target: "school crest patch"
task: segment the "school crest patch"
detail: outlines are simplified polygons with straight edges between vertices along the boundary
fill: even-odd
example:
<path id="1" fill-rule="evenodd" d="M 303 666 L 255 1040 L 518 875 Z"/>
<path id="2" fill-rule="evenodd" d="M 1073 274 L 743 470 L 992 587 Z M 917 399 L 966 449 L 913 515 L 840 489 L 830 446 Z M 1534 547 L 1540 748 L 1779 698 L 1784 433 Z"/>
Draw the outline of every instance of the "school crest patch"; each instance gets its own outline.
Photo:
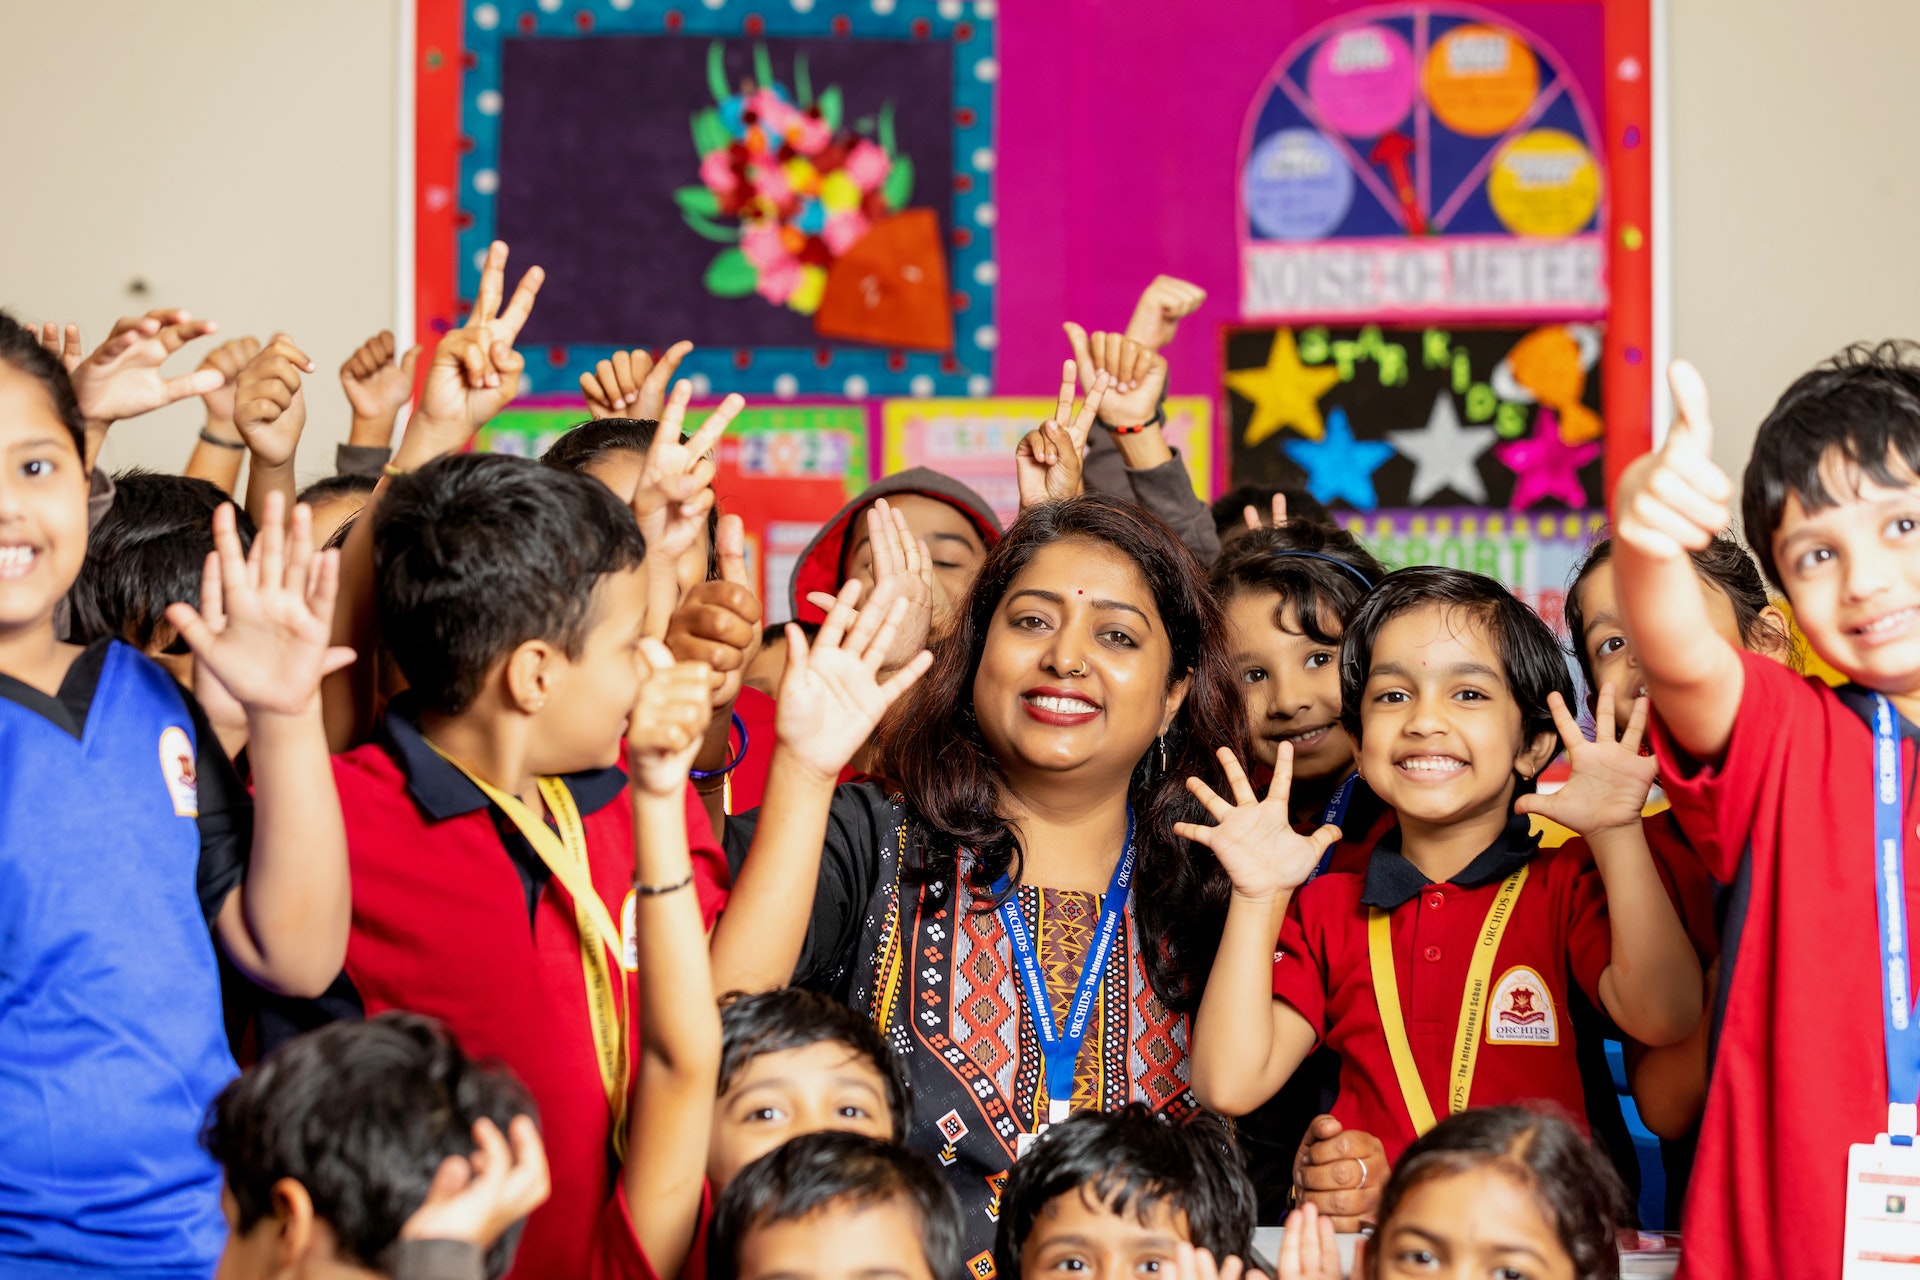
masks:
<path id="1" fill-rule="evenodd" d="M 177 816 L 198 818 L 197 779 L 194 747 L 187 733 L 178 726 L 169 726 L 160 735 L 158 749 L 161 770 Z"/>
<path id="2" fill-rule="evenodd" d="M 1558 1043 L 1556 1010 L 1548 986 L 1536 971 L 1526 966 L 1514 966 L 1502 975 L 1494 989 L 1486 1035 L 1487 1043 L 1554 1045 Z"/>

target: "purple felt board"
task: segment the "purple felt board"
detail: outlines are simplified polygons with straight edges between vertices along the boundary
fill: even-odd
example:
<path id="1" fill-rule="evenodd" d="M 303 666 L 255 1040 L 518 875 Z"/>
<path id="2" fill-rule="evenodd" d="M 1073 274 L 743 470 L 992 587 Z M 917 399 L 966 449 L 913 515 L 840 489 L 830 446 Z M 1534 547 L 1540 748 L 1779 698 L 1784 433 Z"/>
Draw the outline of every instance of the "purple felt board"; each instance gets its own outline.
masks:
<path id="1" fill-rule="evenodd" d="M 717 298 L 702 283 L 707 266 L 724 247 L 687 227 L 673 196 L 677 189 L 701 182 L 690 123 L 695 112 L 714 105 L 706 74 L 711 37 L 664 36 L 503 39 L 497 236 L 512 245 L 515 261 L 542 264 L 547 280 L 522 340 L 530 346 L 664 344 L 684 338 L 703 346 L 831 346 L 814 332 L 812 319 L 754 296 Z M 916 167 L 912 204 L 937 210 L 944 230 L 953 202 L 953 53 L 944 41 L 732 39 L 723 41 L 729 83 L 752 77 L 755 46 L 765 46 L 777 79 L 791 87 L 796 55 L 804 54 L 815 94 L 840 86 L 848 122 L 872 117 L 891 101 L 898 148 Z"/>

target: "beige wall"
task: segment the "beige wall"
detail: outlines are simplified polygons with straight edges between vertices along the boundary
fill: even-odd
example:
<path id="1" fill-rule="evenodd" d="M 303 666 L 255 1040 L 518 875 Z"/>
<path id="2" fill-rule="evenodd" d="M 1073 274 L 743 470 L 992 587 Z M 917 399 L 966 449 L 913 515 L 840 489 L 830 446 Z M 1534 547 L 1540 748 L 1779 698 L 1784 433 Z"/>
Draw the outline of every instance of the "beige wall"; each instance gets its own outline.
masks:
<path id="1" fill-rule="evenodd" d="M 1920 88 L 1911 64 L 1920 42 L 1920 2 L 1891 0 L 1670 0 L 1674 352 L 1698 364 L 1713 397 L 1717 460 L 1737 477 L 1750 451 L 1753 432 L 1778 395 L 1796 375 L 1853 339 L 1920 335 Z"/>
<path id="2" fill-rule="evenodd" d="M 218 318 L 229 333 L 292 332 L 322 366 L 303 474 L 325 474 L 346 419 L 333 371 L 361 338 L 393 321 L 397 0 L 182 0 L 161 6 L 148 0 L 0 0 L 0 117 L 9 121 L 0 216 L 0 303 L 29 318 L 77 318 L 97 337 L 115 315 L 167 302 Z M 1744 464 L 1753 428 L 1790 377 L 1850 339 L 1920 332 L 1920 115 L 1909 61 L 1920 44 L 1920 2 L 1900 0 L 1670 0 L 1674 351 L 1698 362 L 1715 397 L 1719 458 L 1735 472 Z M 109 465 L 179 466 L 200 420 L 194 405 L 125 426 L 110 444 Z M 135 277 L 151 283 L 146 299 L 125 291 Z"/>
<path id="3" fill-rule="evenodd" d="M 336 378 L 338 366 L 364 338 L 393 323 L 397 0 L 181 0 L 160 5 L 147 0 L 0 0 L 0 119 L 7 120 L 0 184 L 0 304 L 24 319 L 76 319 L 91 346 L 117 317 L 161 305 L 184 306 L 219 321 L 225 334 L 289 332 L 319 364 L 300 470 L 302 481 L 331 473 L 333 444 L 345 436 L 348 412 Z M 197 400 L 118 427 L 107 445 L 107 465 L 179 470 L 204 417 Z M 144 297 L 126 288 L 136 278 L 149 283 Z"/>

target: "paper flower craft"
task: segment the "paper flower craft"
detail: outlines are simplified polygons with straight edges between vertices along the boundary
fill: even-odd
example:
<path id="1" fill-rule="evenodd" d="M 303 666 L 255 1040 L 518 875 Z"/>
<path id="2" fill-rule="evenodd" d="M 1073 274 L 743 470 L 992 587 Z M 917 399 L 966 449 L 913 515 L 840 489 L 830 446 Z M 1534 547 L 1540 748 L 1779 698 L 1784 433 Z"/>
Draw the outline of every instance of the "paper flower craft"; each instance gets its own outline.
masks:
<path id="1" fill-rule="evenodd" d="M 731 245 L 714 257 L 703 280 L 716 297 L 743 298 L 753 294 L 813 319 L 818 333 L 897 346 L 950 348 L 953 340 L 944 255 L 936 219 L 930 210 L 906 210 L 914 187 L 914 162 L 896 149 L 892 103 L 849 127 L 837 84 L 814 96 L 804 55 L 795 59 L 792 89 L 775 80 L 766 47 L 754 49 L 754 77 L 734 92 L 726 81 L 722 44 L 708 49 L 708 82 L 716 104 L 694 114 L 691 122 L 701 181 L 674 192 L 685 223 L 703 237 Z"/>

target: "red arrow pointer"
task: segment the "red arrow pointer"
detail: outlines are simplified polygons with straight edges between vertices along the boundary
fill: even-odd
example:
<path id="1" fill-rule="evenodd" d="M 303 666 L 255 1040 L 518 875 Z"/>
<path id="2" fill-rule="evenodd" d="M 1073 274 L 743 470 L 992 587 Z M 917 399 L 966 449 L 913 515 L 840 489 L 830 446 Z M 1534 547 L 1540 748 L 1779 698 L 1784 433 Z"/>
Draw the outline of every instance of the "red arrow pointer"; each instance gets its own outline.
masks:
<path id="1" fill-rule="evenodd" d="M 1384 167 L 1387 171 L 1403 209 L 1409 234 L 1414 235 L 1424 234 L 1427 229 L 1419 209 L 1408 158 L 1414 151 L 1414 143 L 1405 135 L 1396 131 L 1389 131 L 1380 138 L 1369 155 L 1369 163 Z"/>

